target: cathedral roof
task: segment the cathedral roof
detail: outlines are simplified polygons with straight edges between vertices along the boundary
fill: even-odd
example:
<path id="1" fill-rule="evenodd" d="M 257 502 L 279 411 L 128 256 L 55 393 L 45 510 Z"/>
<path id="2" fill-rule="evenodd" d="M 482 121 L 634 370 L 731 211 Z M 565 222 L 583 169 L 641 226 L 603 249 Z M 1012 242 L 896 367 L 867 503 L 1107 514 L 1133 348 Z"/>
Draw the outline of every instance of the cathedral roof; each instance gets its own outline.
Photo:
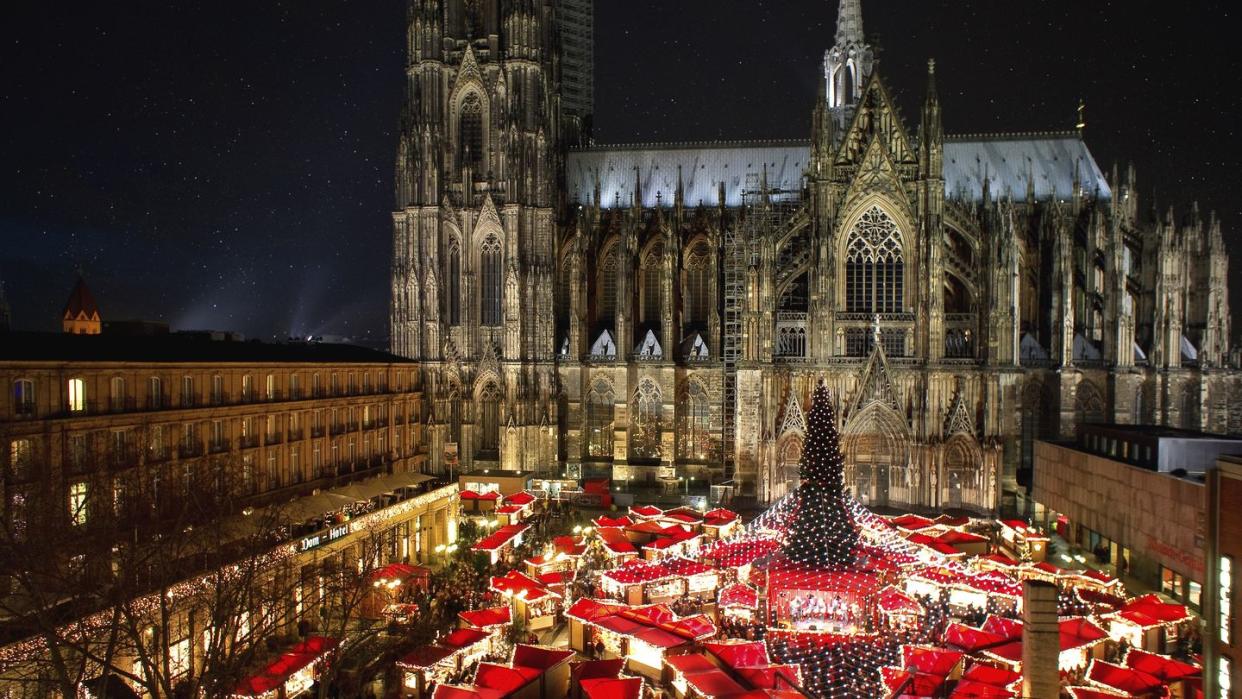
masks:
<path id="1" fill-rule="evenodd" d="M 991 195 L 994 199 L 1007 194 L 1016 199 L 1025 198 L 1029 180 L 1033 180 L 1035 199 L 1040 200 L 1071 197 L 1076 175 L 1080 178 L 1084 193 L 1102 199 L 1111 199 L 1111 190 L 1103 173 L 1083 140 L 1074 132 L 1054 133 L 979 135 L 948 137 L 944 145 L 944 177 L 946 184 L 946 198 L 964 201 L 977 201 L 981 199 L 984 176 L 988 178 Z"/>
<path id="2" fill-rule="evenodd" d="M 745 190 L 757 188 L 765 168 L 769 189 L 799 191 L 810 159 L 810 142 L 788 139 L 783 141 L 734 141 L 601 146 L 569 152 L 567 159 L 567 188 L 570 201 L 591 205 L 598 177 L 601 208 L 632 206 L 637 168 L 645 207 L 672 204 L 680 168 L 687 206 L 719 204 L 719 186 L 723 183 L 726 207 L 741 207 Z M 1052 133 L 975 135 L 948 137 L 944 145 L 944 176 L 947 199 L 974 202 L 982 200 L 984 177 L 988 178 L 991 197 L 1025 198 L 1030 180 L 1037 200 L 1071 197 L 1076 175 L 1087 195 L 1110 200 L 1112 192 L 1100 167 L 1081 138 L 1074 132 Z"/>
<path id="3" fill-rule="evenodd" d="M 76 282 L 62 313 L 66 319 L 72 319 L 81 316 L 88 318 L 97 318 L 99 313 L 98 308 L 92 294 L 87 287 L 82 277 L 78 276 Z"/>
<path id="4" fill-rule="evenodd" d="M 781 141 L 736 141 L 606 146 L 569 152 L 567 160 L 567 192 L 570 200 L 584 205 L 592 203 L 597 176 L 602 208 L 629 207 L 633 201 L 636 167 L 639 172 L 644 207 L 655 207 L 659 202 L 671 206 L 676 190 L 680 165 L 686 206 L 718 205 L 720 185 L 724 185 L 725 205 L 740 208 L 750 178 L 750 187 L 757 189 L 766 164 L 769 189 L 801 190 L 803 172 L 808 166 L 810 154 L 809 142 L 797 140 Z"/>

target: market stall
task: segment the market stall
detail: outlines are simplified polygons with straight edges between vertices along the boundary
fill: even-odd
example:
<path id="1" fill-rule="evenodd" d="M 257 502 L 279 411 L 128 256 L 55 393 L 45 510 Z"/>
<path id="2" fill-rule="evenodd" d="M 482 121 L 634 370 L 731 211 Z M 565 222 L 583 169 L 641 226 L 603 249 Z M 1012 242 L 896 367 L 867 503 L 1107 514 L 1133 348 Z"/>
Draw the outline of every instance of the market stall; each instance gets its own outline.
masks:
<path id="1" fill-rule="evenodd" d="M 877 608 L 886 627 L 890 629 L 913 629 L 917 627 L 921 618 L 925 615 L 926 611 L 918 601 L 895 586 L 891 585 L 880 590 L 877 596 Z"/>
<path id="2" fill-rule="evenodd" d="M 372 571 L 367 577 L 370 588 L 360 607 L 361 617 L 374 620 L 383 618 L 412 620 L 417 617 L 418 606 L 408 604 L 412 592 L 416 590 L 427 590 L 430 578 L 430 570 L 424 567 L 401 563 L 393 563 Z"/>
<path id="3" fill-rule="evenodd" d="M 738 514 L 730 510 L 722 508 L 718 508 L 704 513 L 702 524 L 702 530 L 707 542 L 730 538 L 741 527 L 741 520 Z"/>
<path id="4" fill-rule="evenodd" d="M 1046 560 L 1049 539 L 1037 530 L 1021 520 L 1000 520 L 999 544 L 1003 552 L 1019 560 L 1037 563 Z"/>
<path id="5" fill-rule="evenodd" d="M 1148 594 L 1130 600 L 1116 613 L 1105 615 L 1104 619 L 1108 625 L 1109 634 L 1117 641 L 1125 640 L 1130 647 L 1153 652 L 1161 652 L 1170 637 L 1175 635 L 1179 627 L 1193 619 L 1184 605 L 1163 602 L 1156 594 Z"/>
<path id="6" fill-rule="evenodd" d="M 679 599 L 687 595 L 703 598 L 714 597 L 718 582 L 716 571 L 707 565 L 683 558 L 671 558 L 666 560 L 654 563 L 639 559 L 629 561 L 616 568 L 604 572 L 601 577 L 601 589 L 607 597 L 633 605 L 658 603 Z"/>
<path id="7" fill-rule="evenodd" d="M 545 629 L 554 625 L 564 595 L 551 589 L 542 582 L 516 571 L 509 571 L 504 577 L 491 577 L 490 588 L 512 602 L 516 619 L 521 619 L 527 627 L 533 630 Z"/>
<path id="8" fill-rule="evenodd" d="M 232 697 L 259 697 L 263 699 L 290 699 L 304 695 L 309 690 L 331 659 L 333 653 L 340 643 L 338 639 L 320 636 L 312 636 L 299 643 L 270 663 L 259 672 L 240 683 L 232 693 Z"/>
<path id="9" fill-rule="evenodd" d="M 492 492 L 480 493 L 473 490 L 462 490 L 459 494 L 463 514 L 490 514 L 494 511 L 501 496 L 498 492 Z"/>
<path id="10" fill-rule="evenodd" d="M 487 554 L 491 564 L 495 565 L 506 552 L 521 545 L 523 534 L 530 526 L 525 524 L 514 524 L 499 527 L 496 531 L 482 538 L 472 547 L 473 551 Z"/>
<path id="11" fill-rule="evenodd" d="M 706 615 L 699 614 L 680 618 L 664 605 L 632 606 L 581 598 L 565 613 L 570 622 L 570 647 L 585 654 L 589 649 L 597 655 L 625 659 L 630 671 L 658 682 L 664 680 L 664 658 L 669 655 L 681 654 L 693 649 L 697 643 L 716 634 L 717 628 Z"/>
<path id="12" fill-rule="evenodd" d="M 429 696 L 428 688 L 446 682 L 464 668 L 477 661 L 489 651 L 490 634 L 476 629 L 457 629 L 433 644 L 418 647 L 397 661 L 397 668 L 402 674 L 402 696 L 417 699 Z"/>
<path id="13" fill-rule="evenodd" d="M 722 616 L 733 618 L 747 622 L 755 620 L 760 604 L 759 594 L 754 588 L 744 583 L 734 583 L 721 589 L 718 598 L 718 608 Z"/>

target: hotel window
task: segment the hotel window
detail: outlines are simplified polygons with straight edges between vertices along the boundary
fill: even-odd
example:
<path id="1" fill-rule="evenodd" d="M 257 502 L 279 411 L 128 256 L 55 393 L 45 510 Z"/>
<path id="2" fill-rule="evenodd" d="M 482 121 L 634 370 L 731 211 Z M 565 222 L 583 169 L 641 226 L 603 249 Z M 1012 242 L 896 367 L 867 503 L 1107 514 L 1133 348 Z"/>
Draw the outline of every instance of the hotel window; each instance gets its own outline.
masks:
<path id="1" fill-rule="evenodd" d="M 293 478 L 300 481 L 300 448 L 295 446 L 290 448 L 289 460 L 290 464 L 290 470 Z"/>
<path id="2" fill-rule="evenodd" d="M 301 399 L 300 382 L 300 376 L 297 374 L 292 374 L 289 378 L 289 388 L 290 398 L 297 399 Z"/>
<path id="3" fill-rule="evenodd" d="M 1221 556 L 1219 561 L 1218 580 L 1219 636 L 1220 642 L 1226 645 L 1232 645 L 1232 558 L 1228 556 Z"/>
<path id="4" fill-rule="evenodd" d="M 184 406 L 192 406 L 196 404 L 195 395 L 194 377 L 190 376 L 184 376 L 182 380 L 181 397 L 181 404 Z"/>
<path id="5" fill-rule="evenodd" d="M 330 376 L 330 391 L 332 396 L 340 395 L 339 384 L 339 376 L 337 372 L 332 372 Z"/>
<path id="6" fill-rule="evenodd" d="M 213 420 L 212 425 L 212 444 L 213 450 L 223 450 L 226 442 L 224 428 L 224 424 L 222 420 Z"/>
<path id="7" fill-rule="evenodd" d="M 123 377 L 113 377 L 110 381 L 110 406 L 113 411 L 120 411 L 124 409 L 125 405 L 125 382 Z"/>
<path id="8" fill-rule="evenodd" d="M 32 459 L 32 447 L 30 439 L 18 439 L 10 442 L 10 466 L 12 470 L 12 474 L 19 479 L 25 479 Z"/>
<path id="9" fill-rule="evenodd" d="M 267 400 L 274 400 L 276 395 L 275 378 L 273 374 L 267 374 L 265 380 L 265 395 Z"/>
<path id="10" fill-rule="evenodd" d="M 26 379 L 19 379 L 14 382 L 14 413 L 18 416 L 30 416 L 34 414 L 35 410 L 35 406 L 34 385 L 32 380 Z"/>
<path id="11" fill-rule="evenodd" d="M 369 372 L 365 372 L 363 375 L 363 379 L 362 388 L 364 394 L 369 394 L 371 391 L 371 376 Z"/>
<path id="12" fill-rule="evenodd" d="M 68 398 L 68 409 L 72 412 L 84 412 L 87 406 L 86 391 L 84 379 L 79 378 L 73 378 L 68 380 L 67 384 Z"/>
<path id="13" fill-rule="evenodd" d="M 68 501 L 70 520 L 72 524 L 77 526 L 84 525 L 87 521 L 87 508 L 88 484 L 83 481 L 79 481 L 70 485 Z"/>
<path id="14" fill-rule="evenodd" d="M 253 399 L 253 377 L 249 375 L 244 375 L 242 378 L 242 384 L 241 397 L 243 401 L 249 401 Z"/>
<path id="15" fill-rule="evenodd" d="M 69 436 L 69 459 L 70 467 L 76 470 L 80 470 L 85 468 L 87 460 L 87 437 L 83 434 L 78 434 Z"/>
<path id="16" fill-rule="evenodd" d="M 315 477 L 320 477 L 322 474 L 323 463 L 322 462 L 322 452 L 320 444 L 316 442 L 313 447 L 312 460 L 312 465 Z"/>
<path id="17" fill-rule="evenodd" d="M 217 405 L 224 403 L 224 381 L 222 376 L 218 375 L 213 375 L 211 389 L 212 397 L 212 402 Z"/>
<path id="18" fill-rule="evenodd" d="M 356 388 L 357 384 L 356 375 L 351 371 L 347 376 L 347 390 L 349 395 L 353 395 L 356 394 Z"/>
<path id="19" fill-rule="evenodd" d="M 151 409 L 161 409 L 163 405 L 162 379 L 158 376 L 154 377 L 150 377 L 148 384 L 148 407 Z"/>

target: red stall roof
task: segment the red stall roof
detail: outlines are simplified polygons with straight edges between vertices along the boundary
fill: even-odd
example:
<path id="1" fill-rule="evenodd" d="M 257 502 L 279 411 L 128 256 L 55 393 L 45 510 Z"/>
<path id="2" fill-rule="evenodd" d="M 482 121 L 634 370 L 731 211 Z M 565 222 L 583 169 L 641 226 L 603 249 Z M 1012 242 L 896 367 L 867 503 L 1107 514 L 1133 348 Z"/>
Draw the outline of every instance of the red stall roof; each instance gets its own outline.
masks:
<path id="1" fill-rule="evenodd" d="M 571 676 L 581 679 L 615 678 L 619 676 L 626 662 L 625 657 L 605 660 L 590 660 L 573 663 L 571 667 Z"/>
<path id="2" fill-rule="evenodd" d="M 947 626 L 943 635 L 943 641 L 946 645 L 972 653 L 976 652 L 982 649 L 999 645 L 1011 639 L 958 622 L 951 622 Z"/>
<path id="3" fill-rule="evenodd" d="M 306 641 L 300 642 L 267 666 L 259 673 L 243 681 L 232 693 L 236 696 L 259 696 L 278 689 L 295 673 L 310 665 L 334 650 L 340 643 L 338 639 L 319 636 L 311 636 Z"/>
<path id="4" fill-rule="evenodd" d="M 1156 677 L 1167 683 L 1173 683 L 1184 679 L 1201 676 L 1202 668 L 1198 666 L 1176 660 L 1170 657 L 1140 650 L 1135 648 L 1130 650 L 1124 659 L 1127 667 Z"/>
<path id="5" fill-rule="evenodd" d="M 618 528 L 602 528 L 598 530 L 601 539 L 604 543 L 605 547 L 615 554 L 637 553 L 637 549 L 633 545 L 628 539 L 624 531 Z"/>
<path id="6" fill-rule="evenodd" d="M 887 613 L 913 614 L 917 615 L 925 612 L 922 605 L 909 595 L 894 586 L 890 585 L 880 590 L 877 600 L 877 604 L 880 610 Z"/>
<path id="7" fill-rule="evenodd" d="M 437 685 L 432 699 L 503 699 L 506 694 L 502 691 L 477 687 L 443 685 Z"/>
<path id="8" fill-rule="evenodd" d="M 574 656 L 574 651 L 568 650 L 522 644 L 518 644 L 515 648 L 511 664 L 517 666 L 545 671 Z"/>
<path id="9" fill-rule="evenodd" d="M 744 565 L 748 565 L 780 548 L 781 544 L 778 540 L 770 538 L 760 538 L 737 541 L 733 540 L 714 543 L 699 554 L 701 558 L 714 561 L 717 567 L 724 568 L 737 568 Z"/>
<path id="10" fill-rule="evenodd" d="M 430 577 L 430 570 L 424 567 L 400 563 L 392 563 L 380 568 L 372 571 L 368 577 L 372 580 L 400 580 L 402 581 L 413 578 L 418 579 L 426 579 Z"/>
<path id="11" fill-rule="evenodd" d="M 504 502 L 507 504 L 523 506 L 529 505 L 537 500 L 538 497 L 526 491 L 522 491 L 513 495 L 504 497 Z"/>
<path id="12" fill-rule="evenodd" d="M 1084 687 L 1066 687 L 1067 691 L 1072 699 L 1116 699 L 1120 697 L 1124 698 L 1129 696 L 1126 694 L 1112 690 Z"/>
<path id="13" fill-rule="evenodd" d="M 477 668 L 474 683 L 475 687 L 497 690 L 507 695 L 515 692 L 539 677 L 543 673 L 537 669 L 518 666 L 507 666 L 486 662 L 480 662 Z"/>
<path id="14" fill-rule="evenodd" d="M 1006 687 L 1020 679 L 1022 675 L 1012 670 L 982 663 L 975 663 L 963 673 L 963 679 L 999 687 Z"/>
<path id="15" fill-rule="evenodd" d="M 1156 594 L 1148 594 L 1133 599 L 1122 608 L 1121 614 L 1130 618 L 1127 613 L 1139 615 L 1152 619 L 1159 623 L 1170 623 L 1182 621 L 1190 617 L 1184 605 L 1163 602 Z"/>
<path id="16" fill-rule="evenodd" d="M 511 623 L 511 608 L 507 606 L 494 607 L 460 612 L 458 617 L 470 627 L 483 628 Z"/>
<path id="17" fill-rule="evenodd" d="M 939 648 L 905 645 L 902 650 L 905 669 L 943 677 L 947 677 L 962 660 L 963 653 Z"/>
<path id="18" fill-rule="evenodd" d="M 637 677 L 627 677 L 623 678 L 601 678 L 583 679 L 580 683 L 583 696 L 589 699 L 639 699 L 642 688 L 642 679 Z"/>
<path id="19" fill-rule="evenodd" d="M 1089 681 L 1135 695 L 1140 695 L 1164 689 L 1164 683 L 1158 678 L 1144 672 L 1102 661 L 1093 659 L 1087 671 L 1086 677 Z"/>
<path id="20" fill-rule="evenodd" d="M 631 525 L 635 522 L 628 516 L 622 516 L 617 518 L 613 518 L 606 516 L 600 516 L 593 521 L 594 525 L 598 528 L 626 527 Z"/>
<path id="21" fill-rule="evenodd" d="M 438 641 L 438 643 L 447 647 L 455 649 L 463 649 L 478 643 L 489 638 L 490 634 L 477 629 L 471 629 L 463 628 L 454 630 Z"/>
<path id="22" fill-rule="evenodd" d="M 703 643 L 704 648 L 728 667 L 735 668 L 768 666 L 771 662 L 767 651 L 767 646 L 762 642 L 756 641 L 734 642 L 721 641 Z"/>
<path id="23" fill-rule="evenodd" d="M 938 676 L 920 673 L 915 673 L 890 667 L 882 667 L 881 672 L 884 683 L 895 696 L 929 697 L 937 695 L 945 680 Z M 896 693 L 900 690 L 900 694 Z"/>
<path id="24" fill-rule="evenodd" d="M 510 542 L 524 531 L 530 527 L 526 524 L 511 524 L 499 528 L 493 533 L 482 539 L 473 546 L 471 550 L 478 551 L 493 551 L 499 549 Z"/>
<path id="25" fill-rule="evenodd" d="M 543 583 L 515 570 L 511 570 L 504 577 L 491 577 L 490 588 L 503 594 L 510 594 L 521 597 L 528 601 L 534 601 L 549 596 L 561 597 L 558 594 L 548 589 Z"/>
<path id="26" fill-rule="evenodd" d="M 719 595 L 719 606 L 723 608 L 728 607 L 744 607 L 754 609 L 758 607 L 759 599 L 757 590 L 743 583 L 734 583 L 722 589 Z"/>
<path id="27" fill-rule="evenodd" d="M 650 505 L 642 505 L 638 506 L 631 506 L 629 509 L 630 513 L 645 518 L 657 517 L 663 514 L 663 510 L 658 507 Z"/>
<path id="28" fill-rule="evenodd" d="M 958 682 L 948 699 L 1012 699 L 1016 696 L 1012 691 L 996 686 L 968 680 Z"/>
<path id="29" fill-rule="evenodd" d="M 427 645 L 416 648 L 398 661 L 398 665 L 412 669 L 421 669 L 431 667 L 451 656 L 460 649 L 449 648 L 441 645 Z"/>
<path id="30" fill-rule="evenodd" d="M 890 523 L 897 527 L 908 530 L 916 530 L 925 528 L 934 525 L 933 521 L 927 518 L 912 514 L 906 514 L 890 519 Z"/>

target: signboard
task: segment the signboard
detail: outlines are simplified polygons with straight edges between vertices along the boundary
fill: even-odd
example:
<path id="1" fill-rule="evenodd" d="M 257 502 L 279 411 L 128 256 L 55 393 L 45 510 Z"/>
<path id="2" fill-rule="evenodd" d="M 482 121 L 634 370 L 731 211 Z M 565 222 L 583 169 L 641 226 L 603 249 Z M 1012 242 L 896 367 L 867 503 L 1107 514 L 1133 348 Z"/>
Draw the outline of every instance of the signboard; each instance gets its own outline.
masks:
<path id="1" fill-rule="evenodd" d="M 300 553 L 308 551 L 341 538 L 349 534 L 351 530 L 349 524 L 341 524 L 305 537 L 300 540 L 298 546 L 298 552 Z"/>

